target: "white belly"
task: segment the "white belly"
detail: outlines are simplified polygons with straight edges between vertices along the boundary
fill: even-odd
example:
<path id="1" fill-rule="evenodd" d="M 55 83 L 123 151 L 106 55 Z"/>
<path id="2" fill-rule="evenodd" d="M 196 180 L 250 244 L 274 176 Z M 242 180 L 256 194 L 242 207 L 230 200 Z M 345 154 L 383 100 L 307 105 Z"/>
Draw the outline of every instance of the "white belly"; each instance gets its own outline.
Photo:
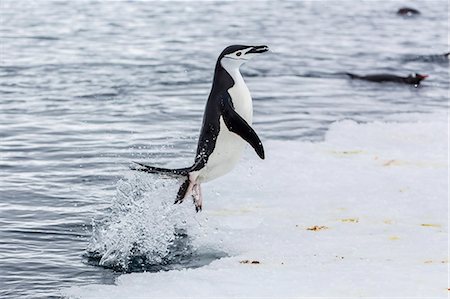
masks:
<path id="1" fill-rule="evenodd" d="M 242 117 L 246 120 L 249 125 L 252 125 L 253 111 L 252 103 L 252 99 L 249 90 L 244 81 L 241 75 L 238 70 L 237 74 L 234 74 L 233 78 L 235 82 L 234 86 L 228 90 L 228 92 L 233 100 L 233 104 L 236 111 Z"/>
<path id="2" fill-rule="evenodd" d="M 220 130 L 213 153 L 210 155 L 205 167 L 200 170 L 198 178 L 200 182 L 207 182 L 223 175 L 231 171 L 235 166 L 241 157 L 246 143 L 241 137 L 234 133 L 229 131 L 221 116 L 220 121 Z"/>
<path id="3" fill-rule="evenodd" d="M 215 147 L 213 152 L 210 156 L 204 168 L 199 171 L 198 181 L 203 182 L 207 182 L 223 175 L 231 171 L 238 162 L 241 157 L 246 145 L 246 141 L 242 139 L 239 135 L 229 131 L 224 122 L 222 117 L 220 117 L 220 128 Z M 233 100 L 234 107 L 237 113 L 246 120 L 249 125 L 251 125 L 253 116 L 252 101 L 250 93 L 239 72 L 233 76 L 235 84 L 228 92 Z"/>

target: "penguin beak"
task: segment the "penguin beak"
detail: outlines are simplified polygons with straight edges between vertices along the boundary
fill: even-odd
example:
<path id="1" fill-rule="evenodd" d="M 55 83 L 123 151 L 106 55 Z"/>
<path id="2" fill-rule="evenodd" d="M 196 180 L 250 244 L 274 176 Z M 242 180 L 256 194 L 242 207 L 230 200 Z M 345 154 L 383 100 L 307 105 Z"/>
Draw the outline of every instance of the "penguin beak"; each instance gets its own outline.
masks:
<path id="1" fill-rule="evenodd" d="M 246 54 L 253 53 L 258 54 L 266 52 L 269 50 L 268 46 L 264 45 L 260 46 L 255 46 L 251 48 L 247 53 L 246 51 Z"/>
<path id="2" fill-rule="evenodd" d="M 419 75 L 421 74 L 417 75 L 418 78 L 422 80 L 430 76 L 428 75 Z"/>

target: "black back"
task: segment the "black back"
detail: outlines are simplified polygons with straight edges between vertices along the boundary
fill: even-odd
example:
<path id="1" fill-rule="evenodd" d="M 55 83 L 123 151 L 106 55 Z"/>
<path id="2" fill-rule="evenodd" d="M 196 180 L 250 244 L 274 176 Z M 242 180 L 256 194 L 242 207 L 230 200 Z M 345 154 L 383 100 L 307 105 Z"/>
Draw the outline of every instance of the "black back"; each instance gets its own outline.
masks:
<path id="1" fill-rule="evenodd" d="M 403 83 L 404 77 L 396 76 L 398 75 L 384 74 L 373 74 L 375 75 L 371 75 L 361 76 L 360 79 L 361 79 L 369 81 L 378 82 L 394 82 Z"/>
<path id="2" fill-rule="evenodd" d="M 410 84 L 415 85 L 419 85 L 421 81 L 426 78 L 419 74 L 415 74 L 415 76 L 410 75 L 406 77 L 396 76 L 398 75 L 386 74 L 377 74 L 361 76 L 349 73 L 345 73 L 348 75 L 353 79 L 359 79 L 374 82 L 392 82 Z"/>
<path id="3" fill-rule="evenodd" d="M 218 58 L 215 68 L 214 76 L 211 91 L 207 101 L 203 118 L 202 128 L 201 129 L 197 147 L 197 151 L 194 164 L 191 170 L 194 171 L 203 168 L 207 162 L 209 157 L 214 150 L 219 132 L 220 129 L 221 103 L 222 98 L 227 96 L 228 89 L 232 88 L 235 83 L 231 76 L 228 73 L 221 65 L 220 60 L 226 55 L 242 49 L 248 48 L 251 46 L 239 45 L 233 45 L 224 49 Z"/>

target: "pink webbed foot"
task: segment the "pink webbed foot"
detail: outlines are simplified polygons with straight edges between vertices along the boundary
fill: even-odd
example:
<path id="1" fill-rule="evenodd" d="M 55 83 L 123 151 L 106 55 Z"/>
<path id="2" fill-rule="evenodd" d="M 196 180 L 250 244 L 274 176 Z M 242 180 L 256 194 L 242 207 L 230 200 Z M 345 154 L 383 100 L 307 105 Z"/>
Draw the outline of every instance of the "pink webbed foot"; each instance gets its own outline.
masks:
<path id="1" fill-rule="evenodd" d="M 196 212 L 198 212 L 202 210 L 202 197 L 201 188 L 200 184 L 195 184 L 193 187 L 192 193 L 193 201 L 195 206 Z"/>
<path id="2" fill-rule="evenodd" d="M 187 178 L 182 184 L 180 187 L 175 201 L 174 204 L 181 204 L 185 198 L 191 194 L 195 183 L 189 178 Z"/>

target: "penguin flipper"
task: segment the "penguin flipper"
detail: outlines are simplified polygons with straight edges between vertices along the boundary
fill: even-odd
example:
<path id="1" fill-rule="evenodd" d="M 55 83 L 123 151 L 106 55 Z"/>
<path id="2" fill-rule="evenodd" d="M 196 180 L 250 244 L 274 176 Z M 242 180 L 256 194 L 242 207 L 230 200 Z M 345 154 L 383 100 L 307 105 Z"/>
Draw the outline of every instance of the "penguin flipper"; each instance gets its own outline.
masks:
<path id="1" fill-rule="evenodd" d="M 246 121 L 235 111 L 230 97 L 227 93 L 221 100 L 221 109 L 223 119 L 228 129 L 232 132 L 238 135 L 246 141 L 253 147 L 257 154 L 261 159 L 265 159 L 264 149 L 262 143 L 260 139 L 256 133 Z"/>

